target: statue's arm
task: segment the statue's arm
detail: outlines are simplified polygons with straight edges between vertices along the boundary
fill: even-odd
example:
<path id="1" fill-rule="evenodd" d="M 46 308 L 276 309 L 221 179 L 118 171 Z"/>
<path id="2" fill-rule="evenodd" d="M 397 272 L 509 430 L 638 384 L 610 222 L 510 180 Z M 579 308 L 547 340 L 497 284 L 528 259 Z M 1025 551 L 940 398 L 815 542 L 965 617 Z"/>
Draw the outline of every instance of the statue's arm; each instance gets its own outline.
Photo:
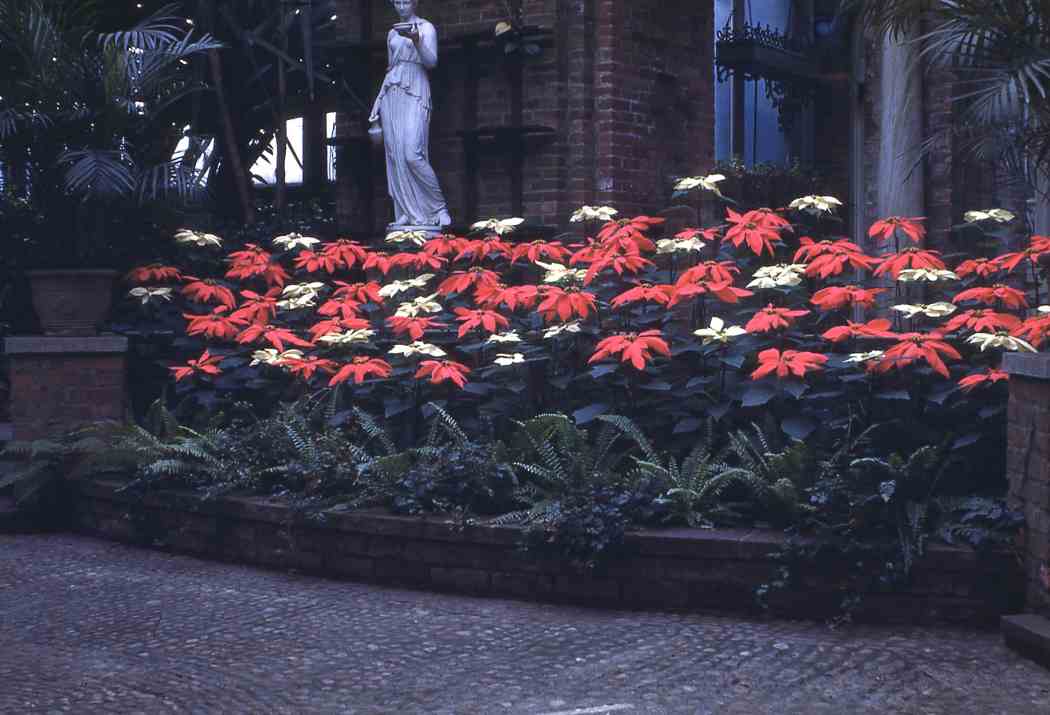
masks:
<path id="1" fill-rule="evenodd" d="M 416 45 L 418 51 L 423 65 L 428 69 L 432 69 L 436 67 L 438 63 L 438 47 L 436 30 L 433 25 L 428 22 L 421 25 L 419 29 L 419 40 Z"/>

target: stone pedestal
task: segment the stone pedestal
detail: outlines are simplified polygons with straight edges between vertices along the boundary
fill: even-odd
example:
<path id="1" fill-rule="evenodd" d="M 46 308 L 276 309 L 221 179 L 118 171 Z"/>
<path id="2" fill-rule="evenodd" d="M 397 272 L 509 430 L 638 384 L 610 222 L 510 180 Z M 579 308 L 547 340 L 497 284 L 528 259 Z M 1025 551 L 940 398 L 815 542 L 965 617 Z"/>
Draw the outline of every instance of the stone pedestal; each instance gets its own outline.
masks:
<path id="1" fill-rule="evenodd" d="M 10 397 L 14 439 L 22 441 L 43 438 L 95 420 L 124 418 L 127 401 L 126 368 L 127 338 L 117 336 L 68 337 L 27 336 L 5 338 L 4 351 L 9 359 L 11 391 Z"/>
<path id="2" fill-rule="evenodd" d="M 1050 354 L 1006 354 L 1003 361 L 1003 369 L 1010 374 L 1010 390 L 1008 414 L 1007 474 L 1010 486 L 1009 499 L 1011 507 L 1022 511 L 1026 519 L 1024 551 L 1026 586 L 1026 611 L 1050 616 Z"/>

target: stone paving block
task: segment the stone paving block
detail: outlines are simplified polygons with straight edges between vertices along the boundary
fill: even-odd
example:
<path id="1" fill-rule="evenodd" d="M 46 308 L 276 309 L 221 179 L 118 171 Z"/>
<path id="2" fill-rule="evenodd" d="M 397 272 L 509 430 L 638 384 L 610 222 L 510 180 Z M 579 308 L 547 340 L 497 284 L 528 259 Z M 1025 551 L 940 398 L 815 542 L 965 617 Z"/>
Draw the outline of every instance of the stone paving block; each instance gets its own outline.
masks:
<path id="1" fill-rule="evenodd" d="M 444 588 L 467 593 L 487 593 L 490 589 L 490 572 L 475 569 L 461 568 L 453 568 L 433 566 L 429 570 L 430 583 L 437 588 Z"/>

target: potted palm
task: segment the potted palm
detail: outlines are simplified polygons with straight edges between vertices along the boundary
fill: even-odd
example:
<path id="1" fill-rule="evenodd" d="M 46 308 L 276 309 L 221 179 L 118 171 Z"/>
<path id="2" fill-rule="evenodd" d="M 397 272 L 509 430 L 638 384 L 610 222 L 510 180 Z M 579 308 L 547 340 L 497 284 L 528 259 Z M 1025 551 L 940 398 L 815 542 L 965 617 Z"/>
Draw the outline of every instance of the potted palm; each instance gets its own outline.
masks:
<path id="1" fill-rule="evenodd" d="M 208 35 L 194 38 L 192 27 L 174 13 L 177 6 L 167 5 L 124 32 L 98 32 L 97 3 L 80 0 L 0 0 L 0 60 L 8 70 L 0 80 L 0 160 L 6 168 L 5 190 L 30 203 L 39 219 L 31 233 L 9 249 L 25 256 L 33 302 L 45 334 L 91 334 L 108 313 L 116 272 L 112 267 L 134 233 L 143 229 L 135 222 L 156 215 L 156 205 L 189 198 L 201 188 L 193 163 L 171 156 L 186 109 L 182 100 L 204 86 L 194 78 L 191 62 L 195 55 L 222 46 Z"/>

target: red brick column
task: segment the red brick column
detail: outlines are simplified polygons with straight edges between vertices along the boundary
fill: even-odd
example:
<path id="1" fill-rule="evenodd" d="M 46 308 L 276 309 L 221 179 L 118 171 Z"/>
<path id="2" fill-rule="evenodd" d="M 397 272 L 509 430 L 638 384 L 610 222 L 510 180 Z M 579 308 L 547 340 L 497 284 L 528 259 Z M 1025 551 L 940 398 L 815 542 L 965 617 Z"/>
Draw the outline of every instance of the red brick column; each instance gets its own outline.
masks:
<path id="1" fill-rule="evenodd" d="M 1026 519 L 1024 551 L 1026 587 L 1026 610 L 1050 616 L 1050 354 L 1006 354 L 1003 361 L 1003 369 L 1010 373 L 1010 391 L 1008 413 L 1007 473 L 1010 485 L 1009 500 L 1011 507 L 1022 510 Z"/>
<path id="2" fill-rule="evenodd" d="M 4 342 L 4 349 L 9 359 L 11 390 L 11 416 L 15 440 L 33 440 L 52 435 L 88 422 L 104 419 L 124 419 L 126 403 L 126 365 L 127 339 L 119 336 L 75 337 L 32 337 L 8 337 Z"/>

